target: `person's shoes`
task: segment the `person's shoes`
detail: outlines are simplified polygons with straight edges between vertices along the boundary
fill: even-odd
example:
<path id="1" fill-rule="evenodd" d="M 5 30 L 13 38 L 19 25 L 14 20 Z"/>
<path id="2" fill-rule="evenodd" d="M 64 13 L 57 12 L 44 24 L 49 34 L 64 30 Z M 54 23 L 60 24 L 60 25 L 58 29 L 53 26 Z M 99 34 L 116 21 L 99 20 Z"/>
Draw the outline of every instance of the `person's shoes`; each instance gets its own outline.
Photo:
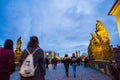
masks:
<path id="1" fill-rule="evenodd" d="M 55 67 L 52 68 L 55 70 Z"/>
<path id="2" fill-rule="evenodd" d="M 67 74 L 66 77 L 69 77 Z"/>
<path id="3" fill-rule="evenodd" d="M 68 77 L 69 77 L 67 72 L 66 75 Z"/>
<path id="4" fill-rule="evenodd" d="M 74 75 L 74 79 L 76 76 L 77 75 Z"/>

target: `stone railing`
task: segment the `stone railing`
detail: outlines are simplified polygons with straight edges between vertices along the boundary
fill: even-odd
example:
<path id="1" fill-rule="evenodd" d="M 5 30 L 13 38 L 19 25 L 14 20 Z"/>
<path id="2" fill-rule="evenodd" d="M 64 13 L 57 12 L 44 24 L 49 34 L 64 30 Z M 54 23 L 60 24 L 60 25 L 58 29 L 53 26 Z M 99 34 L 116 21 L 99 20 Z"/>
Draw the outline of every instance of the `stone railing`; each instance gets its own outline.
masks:
<path id="1" fill-rule="evenodd" d="M 108 75 L 110 75 L 110 70 L 109 72 L 108 64 L 110 64 L 110 62 L 108 61 L 102 60 L 92 61 L 94 60 L 90 61 L 89 60 L 90 67 L 99 71 Z M 114 64 L 115 64 L 114 60 L 113 63 Z"/>

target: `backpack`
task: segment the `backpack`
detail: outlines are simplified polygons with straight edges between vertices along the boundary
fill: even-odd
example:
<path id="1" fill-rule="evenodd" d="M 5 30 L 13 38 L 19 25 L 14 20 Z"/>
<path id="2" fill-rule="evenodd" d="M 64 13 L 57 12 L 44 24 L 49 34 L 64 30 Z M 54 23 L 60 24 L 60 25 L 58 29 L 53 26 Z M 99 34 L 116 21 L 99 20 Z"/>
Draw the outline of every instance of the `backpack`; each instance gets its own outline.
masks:
<path id="1" fill-rule="evenodd" d="M 72 61 L 76 61 L 77 60 L 75 56 L 74 58 L 73 56 Z"/>
<path id="2" fill-rule="evenodd" d="M 28 55 L 24 61 L 23 62 L 20 68 L 20 71 L 19 72 L 21 76 L 26 77 L 34 76 L 34 73 L 37 67 L 37 64 L 35 68 L 34 66 L 33 55 L 39 48 L 36 48 L 31 54 L 28 50 L 27 48 L 26 50 L 28 54 Z"/>

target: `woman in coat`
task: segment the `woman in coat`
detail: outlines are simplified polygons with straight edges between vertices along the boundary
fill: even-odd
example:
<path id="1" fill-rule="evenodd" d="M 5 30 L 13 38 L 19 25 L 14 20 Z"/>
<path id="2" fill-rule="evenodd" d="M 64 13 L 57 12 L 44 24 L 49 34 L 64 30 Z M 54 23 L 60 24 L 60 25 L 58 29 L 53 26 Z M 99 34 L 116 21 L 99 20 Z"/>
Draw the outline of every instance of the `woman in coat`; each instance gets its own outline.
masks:
<path id="1" fill-rule="evenodd" d="M 70 60 L 68 56 L 68 54 L 65 54 L 64 59 L 63 57 L 64 68 L 65 66 L 65 71 L 67 78 L 69 75 L 69 68 Z"/>
<path id="2" fill-rule="evenodd" d="M 0 48 L 0 80 L 9 80 L 10 79 L 10 75 L 15 71 L 15 59 L 13 49 L 13 41 L 9 39 L 5 41 L 4 48 Z"/>
<path id="3" fill-rule="evenodd" d="M 43 50 L 39 47 L 39 42 L 37 37 L 36 36 L 32 36 L 30 39 L 30 40 L 27 47 L 28 51 L 31 53 L 37 48 L 39 48 L 33 55 L 34 67 L 37 66 L 35 71 L 35 75 L 30 77 L 24 77 L 20 75 L 20 80 L 45 80 L 45 63 L 44 54 Z M 25 49 L 22 53 L 20 60 L 20 67 L 27 56 L 28 54 L 26 50 Z"/>

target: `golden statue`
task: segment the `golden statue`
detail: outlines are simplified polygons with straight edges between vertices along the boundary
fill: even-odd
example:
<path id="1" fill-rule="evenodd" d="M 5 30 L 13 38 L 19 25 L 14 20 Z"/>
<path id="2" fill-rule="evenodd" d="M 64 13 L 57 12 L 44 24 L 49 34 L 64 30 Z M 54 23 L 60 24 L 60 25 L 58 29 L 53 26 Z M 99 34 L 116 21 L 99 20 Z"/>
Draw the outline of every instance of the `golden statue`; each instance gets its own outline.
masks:
<path id="1" fill-rule="evenodd" d="M 78 58 L 78 51 L 76 51 L 76 58 Z"/>
<path id="2" fill-rule="evenodd" d="M 109 43 L 109 37 L 108 33 L 104 27 L 101 21 L 97 20 L 96 29 L 96 35 L 98 36 L 99 40 L 103 42 L 104 43 L 110 44 Z"/>
<path id="3" fill-rule="evenodd" d="M 60 64 L 60 59 L 61 59 L 59 55 L 57 56 L 57 60 Z"/>
<path id="4" fill-rule="evenodd" d="M 92 39 L 90 41 L 89 48 L 90 52 L 89 53 L 91 56 L 91 58 L 96 60 L 97 59 L 102 59 L 103 58 L 103 54 L 101 54 L 102 50 L 101 46 L 99 45 L 101 45 L 99 40 L 95 34 L 91 33 L 90 33 L 92 37 Z M 96 53 L 97 53 L 97 54 L 96 55 Z"/>
<path id="5" fill-rule="evenodd" d="M 111 42 L 109 40 L 109 36 L 107 31 L 105 29 L 101 21 L 97 20 L 96 29 L 96 35 L 92 33 L 90 33 L 92 37 L 89 44 L 88 48 L 88 52 L 89 56 L 91 59 L 100 60 L 110 60 L 111 56 L 111 50 L 109 42 Z"/>
<path id="6" fill-rule="evenodd" d="M 21 42 L 21 37 L 19 37 L 17 41 L 17 45 L 15 46 L 17 46 L 15 52 L 15 63 L 18 64 L 19 60 L 20 57 L 22 53 L 21 48 L 22 40 Z"/>
<path id="7" fill-rule="evenodd" d="M 55 54 L 53 50 L 52 53 L 52 59 L 55 58 Z"/>
<path id="8" fill-rule="evenodd" d="M 16 50 L 21 50 L 21 43 L 22 45 L 21 37 L 19 37 L 17 41 L 17 45 Z"/>

